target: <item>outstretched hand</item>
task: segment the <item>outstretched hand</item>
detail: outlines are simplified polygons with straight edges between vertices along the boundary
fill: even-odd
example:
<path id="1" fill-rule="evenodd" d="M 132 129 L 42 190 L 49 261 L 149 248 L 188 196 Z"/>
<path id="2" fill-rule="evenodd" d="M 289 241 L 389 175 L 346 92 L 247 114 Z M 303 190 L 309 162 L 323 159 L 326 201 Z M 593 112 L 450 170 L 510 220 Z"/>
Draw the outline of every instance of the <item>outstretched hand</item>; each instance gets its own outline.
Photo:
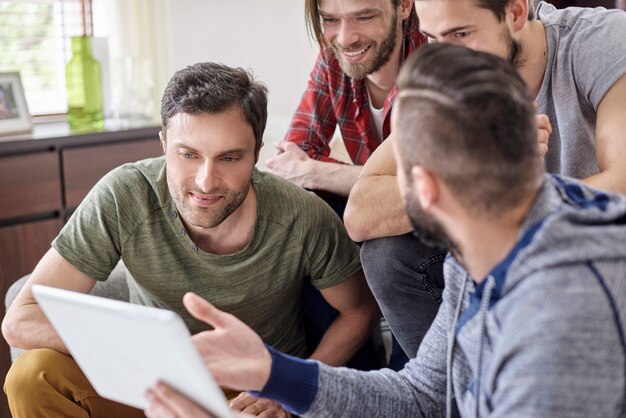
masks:
<path id="1" fill-rule="evenodd" d="M 249 327 L 234 316 L 219 310 L 205 300 L 193 293 L 187 293 L 183 299 L 184 306 L 193 317 L 212 326 L 213 330 L 203 331 L 193 336 L 192 341 L 201 355 L 205 363 L 219 385 L 237 390 L 261 390 L 265 385 L 269 377 L 271 369 L 271 356 L 260 337 Z"/>

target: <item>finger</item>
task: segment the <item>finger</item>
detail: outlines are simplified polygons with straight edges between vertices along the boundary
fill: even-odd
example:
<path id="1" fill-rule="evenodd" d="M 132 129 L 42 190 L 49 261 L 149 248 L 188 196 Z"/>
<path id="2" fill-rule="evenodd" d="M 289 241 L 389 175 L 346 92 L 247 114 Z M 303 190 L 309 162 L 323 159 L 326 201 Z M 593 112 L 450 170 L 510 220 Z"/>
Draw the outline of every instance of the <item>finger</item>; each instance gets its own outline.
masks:
<path id="1" fill-rule="evenodd" d="M 173 412 L 173 416 L 178 417 L 182 417 L 209 418 L 213 416 L 204 410 L 193 401 L 167 385 L 161 382 L 160 382 L 154 387 L 153 392 L 163 405 Z"/>
<path id="2" fill-rule="evenodd" d="M 282 153 L 283 152 L 285 151 L 285 147 L 290 143 L 286 141 L 279 141 L 281 142 L 274 143 L 274 147 Z"/>
<path id="3" fill-rule="evenodd" d="M 276 407 L 278 408 L 267 409 L 261 412 L 256 416 L 259 418 L 291 418 L 291 415 L 281 408 Z"/>
<path id="4" fill-rule="evenodd" d="M 242 392 L 230 402 L 230 407 L 235 410 L 242 411 L 249 406 L 257 402 L 258 398 L 254 397 L 246 392 Z"/>
<path id="5" fill-rule="evenodd" d="M 266 168 L 269 170 L 273 169 L 275 164 L 276 164 L 276 158 L 278 157 L 270 157 L 272 158 L 268 158 L 265 163 Z"/>
<path id="6" fill-rule="evenodd" d="M 264 410 L 265 409 L 261 408 L 255 404 L 252 404 L 242 410 L 243 413 L 247 413 L 256 416 Z"/>
<path id="7" fill-rule="evenodd" d="M 146 397 L 149 403 L 148 407 L 144 411 L 146 416 L 149 418 L 176 418 L 174 414 L 168 407 L 156 392 L 151 387 L 146 394 Z"/>
<path id="8" fill-rule="evenodd" d="M 183 304 L 188 311 L 193 317 L 210 325 L 216 328 L 224 327 L 227 324 L 232 321 L 232 315 L 219 310 L 210 303 L 199 296 L 191 292 L 187 292 L 183 298 Z"/>

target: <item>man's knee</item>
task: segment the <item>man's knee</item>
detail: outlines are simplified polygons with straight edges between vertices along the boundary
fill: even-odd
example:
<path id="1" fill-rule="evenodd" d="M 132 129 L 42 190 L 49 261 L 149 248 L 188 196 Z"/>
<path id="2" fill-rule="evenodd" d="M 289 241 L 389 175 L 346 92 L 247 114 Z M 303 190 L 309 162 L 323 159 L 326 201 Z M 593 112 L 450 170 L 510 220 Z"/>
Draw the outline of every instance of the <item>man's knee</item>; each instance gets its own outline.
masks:
<path id="1" fill-rule="evenodd" d="M 32 350 L 26 351 L 15 360 L 6 376 L 4 387 L 5 393 L 10 397 L 28 393 L 32 394 L 36 389 L 43 377 L 47 374 L 50 368 L 54 368 L 55 359 L 62 354 L 51 350 L 44 349 L 40 350 Z"/>
<path id="2" fill-rule="evenodd" d="M 438 249 L 428 247 L 411 233 L 399 236 L 385 237 L 364 242 L 361 248 L 361 261 L 366 278 L 373 291 L 390 290 L 390 282 L 397 280 L 401 282 L 405 279 L 409 284 L 415 281 L 415 277 L 427 277 L 431 285 L 439 289 L 443 288 L 442 266 L 446 252 Z"/>
<path id="3" fill-rule="evenodd" d="M 370 288 L 375 292 L 385 290 L 385 278 L 395 274 L 394 272 L 397 268 L 397 263 L 403 261 L 398 258 L 402 257 L 396 250 L 401 247 L 403 239 L 399 237 L 384 237 L 366 241 L 362 243 L 360 254 L 361 262 L 366 279 Z"/>
<path id="4" fill-rule="evenodd" d="M 52 392 L 67 396 L 67 389 L 74 385 L 80 386 L 87 382 L 79 368 L 70 356 L 56 351 L 47 349 L 27 350 L 16 359 L 6 376 L 4 390 L 11 404 L 26 402 L 31 402 L 39 396 L 43 397 Z M 72 380 L 73 384 L 67 384 Z"/>

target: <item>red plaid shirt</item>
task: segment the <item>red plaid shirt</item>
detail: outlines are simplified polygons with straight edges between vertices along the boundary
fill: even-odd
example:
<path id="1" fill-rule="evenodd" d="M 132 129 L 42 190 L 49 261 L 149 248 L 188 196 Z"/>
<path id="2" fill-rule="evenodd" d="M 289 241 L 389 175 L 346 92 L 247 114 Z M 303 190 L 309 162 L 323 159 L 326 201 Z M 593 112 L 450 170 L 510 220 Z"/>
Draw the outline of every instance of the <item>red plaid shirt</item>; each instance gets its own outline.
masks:
<path id="1" fill-rule="evenodd" d="M 330 151 L 329 144 L 338 123 L 347 150 L 354 164 L 363 165 L 372 153 L 390 133 L 390 112 L 397 93 L 397 86 L 393 87 L 385 99 L 384 106 L 383 138 L 380 138 L 372 119 L 369 108 L 369 100 L 364 80 L 353 80 L 343 72 L 331 51 L 326 51 L 319 54 L 307 88 L 292 119 L 290 128 L 284 140 L 296 143 L 313 158 L 323 161 L 338 162 L 329 157 Z M 426 39 L 418 30 L 418 21 L 414 9 L 405 25 L 404 53 L 401 57 L 401 64 L 415 48 L 425 43 Z"/>

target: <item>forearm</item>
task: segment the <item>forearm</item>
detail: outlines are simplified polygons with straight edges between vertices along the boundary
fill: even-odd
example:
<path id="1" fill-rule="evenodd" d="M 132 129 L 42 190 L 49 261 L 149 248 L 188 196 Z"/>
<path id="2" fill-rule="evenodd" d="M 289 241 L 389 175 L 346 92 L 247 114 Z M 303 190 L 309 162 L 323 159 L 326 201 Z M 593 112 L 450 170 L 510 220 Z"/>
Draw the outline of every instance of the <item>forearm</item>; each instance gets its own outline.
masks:
<path id="1" fill-rule="evenodd" d="M 31 304 L 11 307 L 4 318 L 2 325 L 2 333 L 9 345 L 18 348 L 27 349 L 48 348 L 65 353 L 69 352 L 37 304 Z"/>
<path id="2" fill-rule="evenodd" d="M 612 172 L 607 170 L 589 177 L 582 179 L 582 181 L 592 186 L 608 192 L 616 192 L 621 194 L 626 195 L 626 176 L 623 174 L 617 175 Z"/>
<path id="3" fill-rule="evenodd" d="M 383 237 L 400 235 L 410 232 L 412 228 L 403 204 L 396 181 L 396 177 L 389 175 L 361 177 L 355 184 L 350 194 L 344 215 L 344 223 L 351 238 L 357 242 Z"/>
<path id="4" fill-rule="evenodd" d="M 357 166 L 331 162 L 320 161 L 311 159 L 309 162 L 309 179 L 308 183 L 305 187 L 312 190 L 323 190 L 344 196 L 348 196 L 352 188 L 356 182 L 362 170 L 362 166 Z"/>
<path id="5" fill-rule="evenodd" d="M 375 321 L 378 317 L 377 311 L 375 312 L 365 312 L 358 314 L 348 315 L 340 314 L 329 327 L 310 358 L 332 366 L 343 366 L 349 361 L 363 344 L 369 336 Z"/>

